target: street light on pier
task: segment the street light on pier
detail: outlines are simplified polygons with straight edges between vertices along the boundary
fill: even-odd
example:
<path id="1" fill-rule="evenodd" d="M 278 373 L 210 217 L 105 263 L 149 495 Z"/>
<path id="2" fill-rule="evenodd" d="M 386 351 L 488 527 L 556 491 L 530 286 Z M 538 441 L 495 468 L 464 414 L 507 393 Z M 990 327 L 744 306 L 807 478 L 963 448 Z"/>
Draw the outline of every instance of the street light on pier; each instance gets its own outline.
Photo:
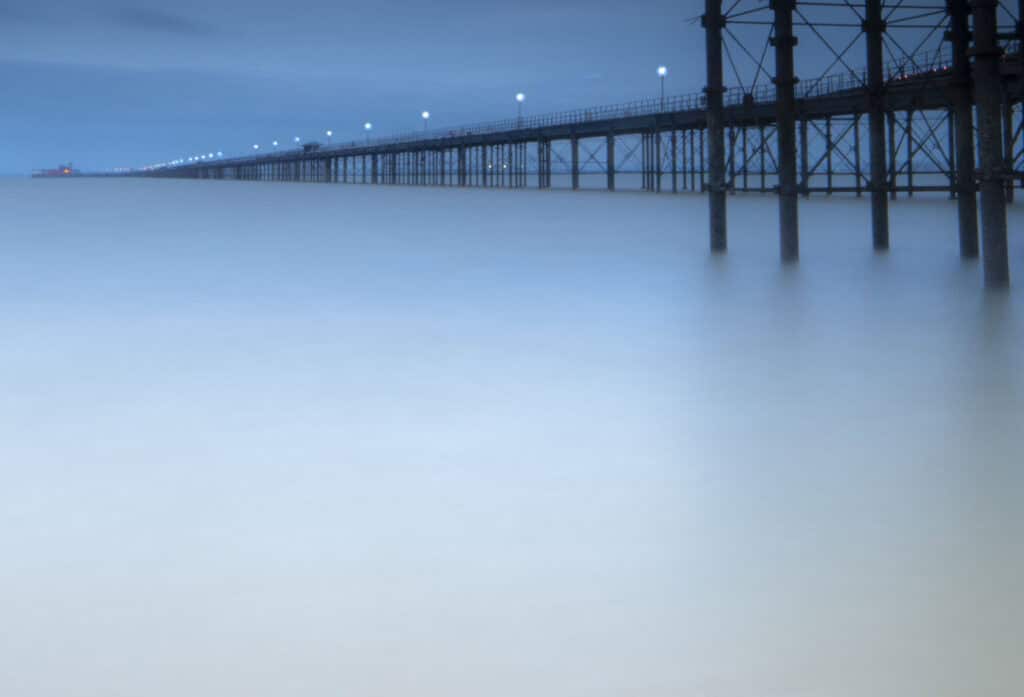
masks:
<path id="1" fill-rule="evenodd" d="M 279 142 L 276 140 L 275 139 L 272 143 L 273 147 L 276 149 L 278 148 Z"/>
<path id="2" fill-rule="evenodd" d="M 428 124 L 430 116 L 430 111 L 423 111 L 421 115 L 424 121 L 424 131 L 427 131 Z"/>
<path id="3" fill-rule="evenodd" d="M 657 68 L 657 73 L 660 79 L 661 95 L 661 109 L 663 112 L 665 105 L 665 78 L 667 74 L 667 67 L 663 65 Z"/>
<path id="4" fill-rule="evenodd" d="M 364 125 L 364 130 L 366 134 L 366 141 L 369 145 L 370 133 L 371 129 L 372 131 L 373 125 L 371 122 L 366 122 Z"/>
<path id="5" fill-rule="evenodd" d="M 326 130 L 326 135 L 328 139 L 328 144 L 332 143 L 331 142 L 331 139 L 333 135 L 333 131 L 331 130 Z"/>
<path id="6" fill-rule="evenodd" d="M 521 125 L 522 117 L 522 106 L 524 102 L 526 97 L 524 93 L 520 92 L 515 95 L 515 97 L 517 104 L 517 115 L 518 121 Z"/>
<path id="7" fill-rule="evenodd" d="M 260 147 L 258 144 L 254 144 L 253 147 L 254 150 L 258 151 Z"/>

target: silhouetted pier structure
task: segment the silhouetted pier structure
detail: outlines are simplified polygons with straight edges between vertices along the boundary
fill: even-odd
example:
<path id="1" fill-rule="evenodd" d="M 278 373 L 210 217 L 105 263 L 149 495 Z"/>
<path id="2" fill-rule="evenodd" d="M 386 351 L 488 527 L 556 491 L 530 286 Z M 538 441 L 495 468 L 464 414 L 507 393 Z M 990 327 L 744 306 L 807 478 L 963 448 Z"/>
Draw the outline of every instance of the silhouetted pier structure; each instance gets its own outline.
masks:
<path id="1" fill-rule="evenodd" d="M 780 255 L 785 263 L 799 259 L 799 196 L 844 193 L 872 198 L 872 246 L 881 252 L 889 248 L 889 199 L 937 191 L 957 199 L 961 255 L 968 259 L 983 254 L 985 285 L 994 288 L 1009 285 L 1006 205 L 1024 183 L 1022 44 L 1024 33 L 1024 0 L 887 1 L 734 0 L 726 11 L 721 0 L 706 0 L 702 23 L 707 55 L 707 87 L 700 93 L 342 144 L 260 152 L 247 157 L 201 160 L 135 172 L 147 176 L 268 181 L 498 187 L 552 187 L 554 173 L 564 176 L 568 187 L 579 189 L 583 175 L 602 174 L 607 190 L 615 190 L 621 172 L 640 172 L 644 191 L 707 192 L 710 204 L 710 247 L 718 253 L 727 250 L 727 194 L 739 191 L 775 192 L 779 198 Z M 799 61 L 798 37 L 833 59 L 817 78 L 797 77 L 807 66 Z M 726 88 L 726 64 L 739 86 Z"/>

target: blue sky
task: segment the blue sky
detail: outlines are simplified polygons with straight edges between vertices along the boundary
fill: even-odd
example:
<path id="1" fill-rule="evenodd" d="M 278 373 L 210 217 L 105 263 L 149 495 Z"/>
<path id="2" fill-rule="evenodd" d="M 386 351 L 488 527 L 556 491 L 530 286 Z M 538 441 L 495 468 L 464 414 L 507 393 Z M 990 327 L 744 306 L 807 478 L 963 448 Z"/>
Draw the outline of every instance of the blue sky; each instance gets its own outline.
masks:
<path id="1" fill-rule="evenodd" d="M 440 128 L 507 117 L 515 113 L 514 94 L 526 92 L 526 113 L 545 113 L 658 95 L 657 65 L 668 65 L 667 92 L 688 94 L 704 87 L 704 37 L 699 21 L 703 1 L 639 0 L 627 3 L 610 0 L 491 2 L 397 0 L 385 3 L 319 0 L 271 1 L 54 0 L 43 4 L 26 0 L 5 0 L 0 14 L 0 127 L 8 136 L 0 157 L 0 174 L 14 174 L 69 161 L 86 170 L 142 165 L 208 151 L 247 152 L 253 143 L 320 138 L 330 128 L 338 139 L 359 138 L 368 119 L 382 137 L 420 128 L 420 112 L 430 110 L 433 125 Z M 852 39 L 859 31 L 861 2 L 836 6 L 801 6 L 801 16 L 821 24 L 814 32 L 798 25 L 797 72 L 802 79 L 864 66 L 862 44 Z M 729 29 L 726 80 L 729 85 L 751 83 L 768 34 L 767 27 L 732 24 Z M 934 12 L 922 14 L 915 5 L 893 10 L 885 58 L 895 60 L 918 45 L 924 23 L 942 21 L 943 3 L 933 0 Z M 838 63 L 822 40 L 850 51 Z M 737 12 L 768 6 L 759 0 L 741 0 Z M 926 49 L 940 45 L 942 31 L 931 33 Z M 742 17 L 745 21 L 770 19 L 766 12 Z M 913 26 L 899 29 L 900 18 Z"/>
<path id="2" fill-rule="evenodd" d="M 514 111 L 514 93 L 527 92 L 527 111 L 544 112 L 656 95 L 658 63 L 669 64 L 668 89 L 684 93 L 703 86 L 701 29 L 691 22 L 703 3 L 658 0 L 629 4 L 584 1 L 485 3 L 463 1 L 366 3 L 299 0 L 290 3 L 230 0 L 159 2 L 155 0 L 33 3 L 11 0 L 0 9 L 0 127 L 11 136 L 0 157 L 1 173 L 19 173 L 69 160 L 86 169 L 142 164 L 203 150 L 241 151 L 252 143 L 295 137 L 312 138 L 331 127 L 340 138 L 359 135 L 362 122 L 370 118 L 381 135 L 418 128 L 420 111 L 430 109 L 437 127 L 503 117 Z"/>

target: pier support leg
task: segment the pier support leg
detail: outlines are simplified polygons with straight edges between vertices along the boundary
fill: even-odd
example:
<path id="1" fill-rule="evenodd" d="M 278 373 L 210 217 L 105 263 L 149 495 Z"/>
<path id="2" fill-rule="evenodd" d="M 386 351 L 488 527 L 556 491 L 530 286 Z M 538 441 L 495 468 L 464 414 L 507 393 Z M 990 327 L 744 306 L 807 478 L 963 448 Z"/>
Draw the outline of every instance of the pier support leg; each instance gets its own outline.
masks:
<path id="1" fill-rule="evenodd" d="M 677 173 L 678 169 L 678 149 L 677 132 L 674 127 L 671 133 L 671 157 L 672 179 L 672 189 L 673 193 L 678 193 L 678 177 Z"/>
<path id="2" fill-rule="evenodd" d="M 661 132 L 656 130 L 653 135 L 654 142 L 655 174 L 655 192 L 659 194 L 662 190 L 662 184 L 663 170 L 662 163 L 661 140 Z"/>
<path id="3" fill-rule="evenodd" d="M 799 124 L 800 142 L 800 184 L 801 192 L 804 198 L 808 198 L 810 193 L 809 150 L 808 120 L 805 118 L 800 120 Z"/>
<path id="4" fill-rule="evenodd" d="M 794 49 L 797 41 L 793 34 L 793 13 L 795 0 L 773 0 L 775 36 L 771 39 L 775 49 L 776 73 L 774 80 L 776 87 L 776 110 L 779 158 L 779 198 L 780 254 L 783 262 L 793 262 L 799 258 L 798 195 L 796 152 L 796 109 L 795 96 Z"/>
<path id="5" fill-rule="evenodd" d="M 888 170 L 890 197 L 894 202 L 897 198 L 897 169 L 896 152 L 897 148 L 896 137 L 896 116 L 894 111 L 887 111 L 888 141 L 888 145 L 889 165 Z"/>
<path id="6" fill-rule="evenodd" d="M 854 116 L 854 144 L 855 166 L 856 188 L 856 195 L 859 199 L 862 196 L 863 180 L 861 150 L 861 116 L 859 113 Z"/>
<path id="7" fill-rule="evenodd" d="M 579 139 L 574 136 L 571 140 L 571 185 L 573 190 L 578 190 L 580 186 L 579 155 Z"/>
<path id="8" fill-rule="evenodd" d="M 722 10 L 722 0 L 705 0 L 705 13 L 702 20 L 706 36 L 707 83 L 705 90 L 707 105 L 707 128 L 710 151 L 709 155 L 710 181 L 708 186 L 710 235 L 710 248 L 713 253 L 725 252 L 727 248 L 724 118 L 724 88 L 722 34 L 725 22 Z"/>
<path id="9" fill-rule="evenodd" d="M 885 123 L 885 93 L 883 67 L 883 36 L 887 28 L 882 13 L 882 0 L 866 0 L 866 12 L 863 27 L 866 36 L 868 73 L 867 77 L 868 97 L 870 177 L 868 187 L 871 199 L 872 239 L 874 251 L 885 251 L 889 249 L 889 224 L 888 201 L 886 196 L 887 182 Z"/>
<path id="10" fill-rule="evenodd" d="M 1012 176 L 1014 165 L 1014 147 L 1013 104 L 1008 96 L 1004 91 L 1002 105 L 1004 148 L 1005 193 L 1007 203 L 1012 204 L 1014 200 L 1014 184 Z"/>
<path id="11" fill-rule="evenodd" d="M 982 246 L 985 286 L 989 288 L 1006 288 L 1010 281 L 1008 259 L 1006 206 L 1002 133 L 1002 91 L 1000 81 L 1000 60 L 1002 52 L 998 43 L 997 14 L 998 0 L 973 0 L 974 28 L 974 70 L 975 102 L 977 106 L 980 165 L 980 185 Z"/>
<path id="12" fill-rule="evenodd" d="M 614 134 L 609 134 L 606 138 L 607 182 L 607 187 L 608 191 L 615 191 L 615 176 L 616 172 L 615 159 L 615 138 Z"/>
<path id="13" fill-rule="evenodd" d="M 908 198 L 913 198 L 914 178 L 914 140 L 913 117 L 914 112 L 912 109 L 907 111 L 906 116 L 906 130 L 905 134 L 907 163 L 907 192 Z"/>

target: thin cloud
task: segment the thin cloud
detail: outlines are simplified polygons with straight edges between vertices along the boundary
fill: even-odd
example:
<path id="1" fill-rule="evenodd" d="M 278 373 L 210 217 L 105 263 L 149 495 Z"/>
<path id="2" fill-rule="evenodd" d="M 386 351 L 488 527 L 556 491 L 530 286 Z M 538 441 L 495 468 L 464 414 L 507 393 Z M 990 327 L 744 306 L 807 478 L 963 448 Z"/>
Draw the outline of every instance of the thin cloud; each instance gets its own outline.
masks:
<path id="1" fill-rule="evenodd" d="M 117 9 L 112 15 L 112 19 L 125 28 L 183 36 L 198 37 L 207 36 L 217 33 L 214 27 L 203 22 L 186 17 L 154 9 L 144 8 L 126 8 Z"/>

